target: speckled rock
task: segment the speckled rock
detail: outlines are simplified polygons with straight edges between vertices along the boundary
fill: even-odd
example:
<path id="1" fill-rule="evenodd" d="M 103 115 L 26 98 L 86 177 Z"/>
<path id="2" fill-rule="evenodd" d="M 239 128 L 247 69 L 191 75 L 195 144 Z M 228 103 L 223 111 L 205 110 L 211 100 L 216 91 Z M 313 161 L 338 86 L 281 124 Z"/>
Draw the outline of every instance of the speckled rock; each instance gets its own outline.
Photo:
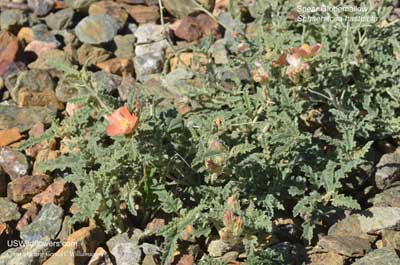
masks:
<path id="1" fill-rule="evenodd" d="M 134 34 L 137 39 L 137 43 L 140 44 L 160 41 L 165 39 L 164 30 L 164 28 L 160 25 L 158 25 L 149 23 L 147 24 L 141 24 L 137 29 Z"/>
<path id="2" fill-rule="evenodd" d="M 20 211 L 19 213 L 18 205 L 6 198 L 0 198 L 0 223 L 3 223 L 13 221 L 17 221 L 21 216 Z"/>
<path id="3" fill-rule="evenodd" d="M 137 29 L 134 34 L 137 39 L 137 44 L 135 50 L 136 55 L 134 59 L 134 63 L 136 75 L 137 79 L 141 81 L 145 81 L 149 75 L 161 72 L 165 61 L 165 50 L 168 46 L 168 43 L 164 36 L 164 31 L 163 27 L 159 25 L 149 24 L 141 24 Z"/>
<path id="4" fill-rule="evenodd" d="M 63 209 L 55 204 L 47 204 L 43 206 L 35 220 L 30 224 L 24 227 L 21 232 L 20 237 L 25 241 L 32 241 L 41 240 L 47 237 L 53 239 L 55 238 L 57 234 L 60 230 L 63 219 Z"/>
<path id="5" fill-rule="evenodd" d="M 7 147 L 4 147 L 0 148 L 0 167 L 2 167 L 4 171 L 8 174 L 11 180 L 13 180 L 21 176 L 28 174 L 29 166 L 29 164 L 24 154 L 21 153 L 14 149 Z"/>
<path id="6" fill-rule="evenodd" d="M 117 264 L 124 265 L 133 265 L 140 264 L 142 252 L 139 245 L 139 240 L 142 235 L 142 231 L 135 229 L 132 236 L 129 237 L 127 233 L 120 234 L 110 239 L 107 243 L 108 248 L 112 256 Z"/>

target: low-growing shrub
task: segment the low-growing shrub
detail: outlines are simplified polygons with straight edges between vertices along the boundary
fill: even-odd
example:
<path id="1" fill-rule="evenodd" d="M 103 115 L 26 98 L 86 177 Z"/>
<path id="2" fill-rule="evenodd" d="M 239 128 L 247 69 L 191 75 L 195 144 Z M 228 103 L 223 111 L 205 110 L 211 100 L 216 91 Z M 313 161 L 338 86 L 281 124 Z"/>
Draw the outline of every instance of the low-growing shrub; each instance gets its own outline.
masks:
<path id="1" fill-rule="evenodd" d="M 107 94 L 106 88 L 93 84 L 90 73 L 86 69 L 78 70 L 62 66 L 68 79 L 79 87 L 80 96 L 71 102 L 79 107 L 69 116 L 53 126 L 40 138 L 28 141 L 23 148 L 49 138 L 59 138 L 70 151 L 56 160 L 43 163 L 41 168 L 61 175 L 76 186 L 76 201 L 80 210 L 72 219 L 78 222 L 92 217 L 111 233 L 124 231 L 131 225 L 144 225 L 157 215 L 167 216 L 168 222 L 161 232 L 164 237 L 164 263 L 170 262 L 181 240 L 190 237 L 207 241 L 220 238 L 246 247 L 249 264 L 258 264 L 276 256 L 265 250 L 267 235 L 273 231 L 272 221 L 277 214 L 291 215 L 302 220 L 304 238 L 312 241 L 314 228 L 328 212 L 341 208 L 359 209 L 365 202 L 354 199 L 351 194 L 364 186 L 362 165 L 369 162 L 365 157 L 376 142 L 382 139 L 397 141 L 400 128 L 400 59 L 400 26 L 385 19 L 391 10 L 391 1 L 347 1 L 342 4 L 368 6 L 368 12 L 361 15 L 380 18 L 377 22 L 339 22 L 304 24 L 290 18 L 297 6 L 289 1 L 232 1 L 230 23 L 220 20 L 231 37 L 226 44 L 230 52 L 230 62 L 226 65 L 208 64 L 206 74 L 194 73 L 202 85 L 194 87 L 180 87 L 173 91 L 159 91 L 143 86 L 131 92 L 126 103 Z M 252 35 L 245 31 L 243 7 L 252 18 Z M 192 49 L 206 54 L 213 40 L 205 41 Z M 178 96 L 191 111 L 181 112 L 174 99 Z M 112 122 L 121 127 L 110 134 L 107 128 Z M 112 114 L 123 105 L 125 114 Z M 322 4 L 309 1 L 301 4 L 313 6 Z"/>

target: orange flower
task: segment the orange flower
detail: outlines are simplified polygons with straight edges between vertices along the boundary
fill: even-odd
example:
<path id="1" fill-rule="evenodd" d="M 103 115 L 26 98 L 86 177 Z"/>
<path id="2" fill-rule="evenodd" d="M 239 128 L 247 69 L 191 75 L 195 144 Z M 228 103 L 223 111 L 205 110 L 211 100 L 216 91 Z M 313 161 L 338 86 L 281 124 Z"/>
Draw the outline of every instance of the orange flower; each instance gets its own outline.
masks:
<path id="1" fill-rule="evenodd" d="M 106 132 L 108 136 L 112 136 L 127 135 L 133 132 L 133 131 L 136 127 L 138 122 L 138 117 L 135 115 L 131 114 L 126 106 L 122 107 L 121 107 L 117 110 L 105 118 L 108 120 L 109 124 L 106 129 Z"/>
<path id="2" fill-rule="evenodd" d="M 315 56 L 320 50 L 322 46 L 321 44 L 317 44 L 310 46 L 308 44 L 304 44 L 297 48 L 294 48 L 292 53 L 300 55 L 302 57 L 307 58 Z"/>
<path id="3" fill-rule="evenodd" d="M 309 64 L 303 61 L 305 59 L 310 58 L 318 54 L 322 46 L 321 44 L 316 44 L 311 46 L 307 44 L 304 44 L 299 47 L 290 49 L 288 53 L 282 53 L 277 60 L 276 60 L 271 64 L 276 67 L 281 67 L 285 65 L 289 65 L 286 72 L 287 76 L 292 76 L 301 72 L 309 71 Z"/>

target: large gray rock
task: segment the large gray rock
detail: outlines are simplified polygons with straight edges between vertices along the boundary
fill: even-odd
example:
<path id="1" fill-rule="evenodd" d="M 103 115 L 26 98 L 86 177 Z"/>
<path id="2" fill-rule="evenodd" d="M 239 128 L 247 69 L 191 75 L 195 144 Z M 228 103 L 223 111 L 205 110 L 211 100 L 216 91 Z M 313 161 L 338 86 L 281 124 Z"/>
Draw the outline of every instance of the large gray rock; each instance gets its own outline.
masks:
<path id="1" fill-rule="evenodd" d="M 367 255 L 353 263 L 352 265 L 400 265 L 400 260 L 396 252 L 393 248 L 385 247 L 386 248 L 377 249 L 367 254 Z"/>
<path id="2" fill-rule="evenodd" d="M 359 237 L 365 239 L 372 242 L 377 238 L 376 233 L 384 229 L 389 229 L 397 227 L 400 223 L 400 208 L 394 207 L 372 207 L 358 214 L 353 214 L 347 217 L 333 225 L 328 231 L 328 235 L 333 236 L 350 237 L 348 236 Z"/>
<path id="3" fill-rule="evenodd" d="M 143 81 L 147 79 L 149 75 L 159 73 L 162 71 L 165 60 L 165 50 L 168 46 L 168 42 L 165 38 L 164 32 L 164 28 L 160 25 L 148 24 L 141 24 L 135 32 L 134 34 L 137 39 L 137 44 L 135 50 L 135 55 L 134 62 L 136 74 L 138 80 Z"/>
<path id="4" fill-rule="evenodd" d="M 394 207 L 371 207 L 362 214 L 359 217 L 361 229 L 363 231 L 366 233 L 373 233 L 379 231 L 383 229 L 389 229 L 398 226 L 400 223 L 400 208 Z"/>
<path id="5" fill-rule="evenodd" d="M 44 42 L 55 43 L 57 47 L 60 46 L 60 42 L 56 39 L 55 35 L 51 32 L 49 30 L 46 24 L 38 24 L 32 27 L 33 39 L 36 40 L 42 41 Z"/>
<path id="6" fill-rule="evenodd" d="M 33 70 L 25 71 L 21 72 L 15 85 L 11 87 L 6 87 L 10 92 L 11 96 L 16 103 L 21 107 L 28 106 L 50 106 L 55 108 L 60 107 L 59 103 L 55 95 L 54 88 L 55 90 L 55 82 L 47 71 L 42 69 L 31 69 Z M 51 52 L 64 52 L 57 50 L 47 52 L 45 57 L 40 57 L 33 63 L 29 65 L 38 64 L 39 61 L 45 61 L 46 65 L 48 59 L 52 59 Z"/>
<path id="7" fill-rule="evenodd" d="M 56 109 L 52 109 L 45 107 L 36 106 L 32 107 L 25 107 L 21 108 L 16 106 L 6 105 L 0 105 L 0 130 L 16 127 L 21 131 L 25 131 L 33 127 L 36 123 L 40 122 L 45 123 L 51 123 L 54 119 L 56 115 Z"/>
<path id="8" fill-rule="evenodd" d="M 45 204 L 42 208 L 35 220 L 30 224 L 24 227 L 21 232 L 21 238 L 25 241 L 37 241 L 42 240 L 47 237 L 52 239 L 56 238 L 56 236 L 60 230 L 62 223 L 63 219 L 63 209 L 55 204 Z"/>
<path id="9" fill-rule="evenodd" d="M 400 186 L 396 186 L 398 187 L 393 187 L 383 191 L 380 193 L 376 194 L 374 198 L 372 200 L 372 204 L 377 207 L 400 207 Z"/>
<path id="10" fill-rule="evenodd" d="M 348 237 L 334 236 L 326 236 L 322 237 L 318 243 L 319 246 L 326 250 L 349 257 L 359 257 L 363 256 L 371 250 L 370 244 L 368 240 L 357 237 L 347 236 Z"/>
<path id="11" fill-rule="evenodd" d="M 3 31 L 10 31 L 16 33 L 19 29 L 21 27 L 27 22 L 27 18 L 25 14 L 22 10 L 10 9 L 2 9 L 0 15 L 0 29 Z"/>
<path id="12" fill-rule="evenodd" d="M 400 148 L 397 148 L 395 152 L 383 155 L 376 166 L 377 170 L 375 176 L 375 181 L 377 188 L 382 190 L 386 189 L 391 186 L 400 179 Z"/>
<path id="13" fill-rule="evenodd" d="M 20 211 L 19 213 L 18 205 L 6 198 L 0 198 L 0 223 L 3 223 L 13 221 L 18 221 L 21 216 Z"/>
<path id="14" fill-rule="evenodd" d="M 119 29 L 120 29 L 120 25 L 115 19 L 108 15 L 96 15 L 94 16 L 89 16 L 80 21 L 76 27 L 75 32 L 80 41 L 84 43 L 93 44 L 99 44 L 108 42 L 112 40 L 116 36 Z"/>
<path id="15" fill-rule="evenodd" d="M 70 8 L 67 8 L 48 15 L 45 19 L 47 26 L 52 29 L 56 29 L 58 30 L 65 29 L 72 25 L 74 14 L 74 10 Z"/>
<path id="16" fill-rule="evenodd" d="M 149 23 L 145 24 L 143 24 L 139 25 L 139 26 L 134 33 L 134 35 L 137 39 L 137 44 L 141 44 L 160 41 L 165 39 L 164 31 L 164 27 L 161 25 L 157 25 Z"/>
<path id="17" fill-rule="evenodd" d="M 135 229 L 132 236 L 130 236 L 126 233 L 120 234 L 112 238 L 106 243 L 109 250 L 112 256 L 111 257 L 116 264 L 121 265 L 136 265 L 140 264 L 142 252 L 141 250 L 141 246 L 139 246 L 139 241 L 142 235 L 142 231 Z"/>

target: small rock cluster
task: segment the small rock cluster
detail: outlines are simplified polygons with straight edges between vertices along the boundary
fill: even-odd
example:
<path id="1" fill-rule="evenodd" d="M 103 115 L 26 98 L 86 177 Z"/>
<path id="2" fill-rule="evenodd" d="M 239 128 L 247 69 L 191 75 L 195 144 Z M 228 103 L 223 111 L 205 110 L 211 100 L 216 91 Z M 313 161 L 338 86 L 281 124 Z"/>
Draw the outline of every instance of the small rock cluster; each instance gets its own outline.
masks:
<path id="1" fill-rule="evenodd" d="M 370 207 L 360 212 L 350 214 L 333 225 L 329 229 L 327 235 L 321 237 L 311 256 L 312 264 L 329 264 L 342 265 L 349 261 L 353 260 L 355 265 L 368 264 L 400 264 L 400 259 L 396 252 L 399 248 L 400 230 L 399 231 L 400 219 L 400 186 L 398 186 L 400 179 L 400 148 L 397 148 L 381 156 L 379 161 L 375 164 L 375 174 L 371 176 L 377 190 L 376 195 L 371 198 Z"/>

